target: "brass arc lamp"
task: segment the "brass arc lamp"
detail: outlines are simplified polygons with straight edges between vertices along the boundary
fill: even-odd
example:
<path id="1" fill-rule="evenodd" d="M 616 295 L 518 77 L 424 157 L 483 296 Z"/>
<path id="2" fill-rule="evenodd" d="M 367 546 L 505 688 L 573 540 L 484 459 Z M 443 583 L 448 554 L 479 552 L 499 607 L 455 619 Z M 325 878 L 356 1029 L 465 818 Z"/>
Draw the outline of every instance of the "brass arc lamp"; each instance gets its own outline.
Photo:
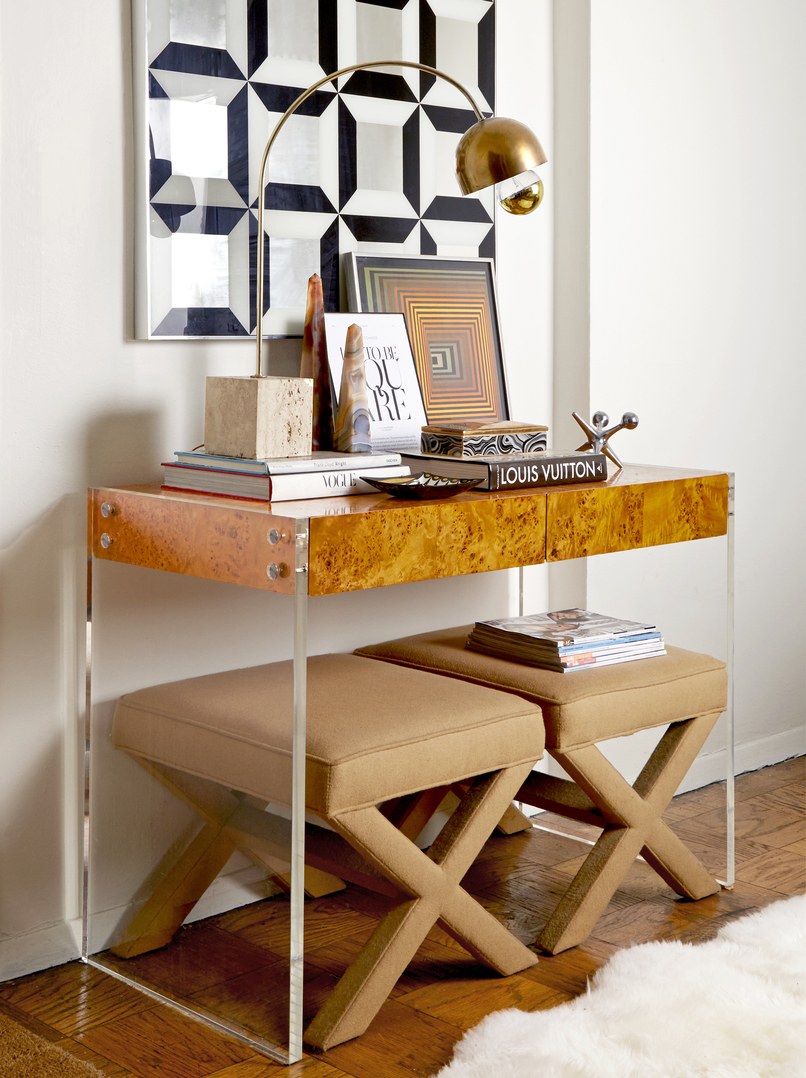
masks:
<path id="1" fill-rule="evenodd" d="M 258 178 L 255 355 L 255 371 L 251 379 L 208 378 L 205 413 L 205 444 L 207 451 L 232 456 L 294 455 L 309 452 L 309 448 L 276 445 L 264 429 L 272 424 L 272 412 L 290 414 L 298 396 L 296 388 L 305 379 L 269 379 L 263 372 L 263 322 L 265 289 L 264 208 L 269 156 L 284 125 L 297 109 L 322 86 L 358 71 L 389 67 L 413 69 L 433 76 L 453 86 L 466 99 L 477 120 L 462 136 L 457 145 L 455 171 L 461 194 L 472 194 L 495 185 L 498 202 L 506 211 L 520 216 L 532 212 L 543 199 L 543 184 L 535 170 L 547 160 L 539 141 L 527 126 L 515 119 L 484 115 L 469 91 L 453 77 L 427 64 L 408 60 L 377 60 L 351 64 L 324 76 L 298 95 L 276 123 L 263 149 Z M 288 383 L 275 393 L 273 382 Z"/>
<path id="2" fill-rule="evenodd" d="M 543 195 L 543 184 L 534 170 L 546 161 L 546 156 L 538 140 L 527 126 L 513 119 L 492 116 L 486 119 L 468 90 L 454 78 L 431 66 L 416 61 L 400 60 L 377 60 L 358 63 L 341 68 L 315 82 L 296 98 L 277 122 L 264 148 L 259 169 L 257 229 L 258 236 L 256 291 L 256 377 L 262 374 L 262 328 L 265 284 L 263 231 L 264 199 L 269 155 L 282 128 L 293 113 L 314 93 L 329 82 L 358 71 L 390 66 L 414 69 L 441 79 L 454 87 L 466 98 L 478 121 L 461 137 L 456 150 L 456 176 L 462 194 L 473 194 L 496 184 L 500 203 L 507 211 L 516 214 L 526 214 L 538 207 Z"/>

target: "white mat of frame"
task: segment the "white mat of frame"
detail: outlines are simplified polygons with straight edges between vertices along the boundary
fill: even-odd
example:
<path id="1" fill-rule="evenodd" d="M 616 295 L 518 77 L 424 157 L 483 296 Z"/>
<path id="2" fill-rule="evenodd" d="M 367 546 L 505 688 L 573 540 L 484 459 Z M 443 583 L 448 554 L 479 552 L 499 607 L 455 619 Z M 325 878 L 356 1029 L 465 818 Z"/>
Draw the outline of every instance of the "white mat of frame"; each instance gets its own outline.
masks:
<path id="1" fill-rule="evenodd" d="M 456 1047 L 452 1062 L 440 1071 L 438 1078 L 709 1078 L 796 1078 L 806 1076 L 806 894 L 773 903 L 726 925 L 713 940 L 698 945 L 670 941 L 641 944 L 617 953 L 595 974 L 585 994 L 553 1009 L 531 1013 L 510 1009 L 493 1013 L 463 1037 Z"/>

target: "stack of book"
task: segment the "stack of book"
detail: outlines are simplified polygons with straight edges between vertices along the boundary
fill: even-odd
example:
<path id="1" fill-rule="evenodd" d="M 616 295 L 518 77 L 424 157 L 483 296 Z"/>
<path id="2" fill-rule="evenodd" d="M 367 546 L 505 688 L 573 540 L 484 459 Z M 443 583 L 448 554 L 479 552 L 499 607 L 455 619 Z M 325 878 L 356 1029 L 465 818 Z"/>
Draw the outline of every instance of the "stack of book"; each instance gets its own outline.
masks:
<path id="1" fill-rule="evenodd" d="M 162 463 L 164 490 L 191 492 L 269 502 L 371 493 L 376 493 L 375 489 L 361 478 L 366 473 L 378 478 L 391 478 L 410 475 L 410 467 L 402 463 L 400 454 L 395 452 L 354 454 L 319 450 L 307 456 L 256 459 L 234 458 L 208 454 L 201 450 L 175 452 L 175 461 Z"/>
<path id="2" fill-rule="evenodd" d="M 420 453 L 404 449 L 402 461 L 414 471 L 448 478 L 480 479 L 476 489 L 493 491 L 574 483 L 597 483 L 607 480 L 607 459 L 602 452 L 550 452 L 546 450 L 548 426 L 538 424 L 507 420 L 487 424 L 479 422 L 434 423 L 422 427 Z"/>
<path id="3" fill-rule="evenodd" d="M 593 667 L 615 664 L 665 654 L 665 647 L 661 634 L 655 625 L 612 617 L 577 608 L 476 623 L 467 641 L 467 648 L 498 657 L 565 673 Z"/>

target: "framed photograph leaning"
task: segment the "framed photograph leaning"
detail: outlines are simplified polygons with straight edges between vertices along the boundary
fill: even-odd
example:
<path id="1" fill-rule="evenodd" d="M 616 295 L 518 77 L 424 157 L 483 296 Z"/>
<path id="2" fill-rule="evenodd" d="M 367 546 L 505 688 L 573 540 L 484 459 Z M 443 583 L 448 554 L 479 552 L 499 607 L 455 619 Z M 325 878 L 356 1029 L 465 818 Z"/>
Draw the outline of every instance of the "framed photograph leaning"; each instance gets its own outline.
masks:
<path id="1" fill-rule="evenodd" d="M 354 311 L 372 313 L 398 312 L 404 315 L 412 347 L 428 423 L 439 421 L 498 421 L 510 419 L 501 336 L 498 319 L 492 260 L 360 254 L 345 254 L 345 271 L 348 306 Z"/>

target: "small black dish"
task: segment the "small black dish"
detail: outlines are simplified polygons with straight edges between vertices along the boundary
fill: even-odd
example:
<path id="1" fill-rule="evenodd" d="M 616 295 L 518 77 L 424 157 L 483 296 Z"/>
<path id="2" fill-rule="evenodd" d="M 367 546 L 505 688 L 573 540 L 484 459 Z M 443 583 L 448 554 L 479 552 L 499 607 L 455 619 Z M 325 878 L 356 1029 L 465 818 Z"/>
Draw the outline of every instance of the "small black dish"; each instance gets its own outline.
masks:
<path id="1" fill-rule="evenodd" d="M 390 478 L 374 478 L 368 475 L 361 476 L 362 479 L 380 491 L 398 498 L 418 500 L 445 498 L 470 490 L 482 482 L 482 477 L 474 478 L 464 478 L 440 476 L 427 473 L 417 473 L 409 476 Z"/>

